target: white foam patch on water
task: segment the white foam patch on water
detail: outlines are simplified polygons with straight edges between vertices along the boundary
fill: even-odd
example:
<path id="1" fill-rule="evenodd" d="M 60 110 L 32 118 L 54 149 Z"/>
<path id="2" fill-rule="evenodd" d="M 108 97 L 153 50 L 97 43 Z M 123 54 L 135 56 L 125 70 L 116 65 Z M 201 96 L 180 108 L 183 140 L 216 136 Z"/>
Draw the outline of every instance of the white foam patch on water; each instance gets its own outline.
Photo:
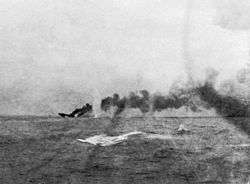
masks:
<path id="1" fill-rule="evenodd" d="M 84 139 L 76 139 L 79 141 L 85 143 L 93 144 L 96 145 L 107 146 L 119 143 L 123 141 L 128 139 L 129 136 L 135 135 L 139 135 L 143 134 L 143 132 L 135 131 L 133 132 L 129 132 L 131 133 L 124 134 L 117 136 L 108 136 L 105 134 L 96 135 L 83 140 Z"/>
<path id="2" fill-rule="evenodd" d="M 134 131 L 129 133 L 128 133 L 117 136 L 109 136 L 105 134 L 96 135 L 88 138 L 86 139 L 76 139 L 79 141 L 83 143 L 94 144 L 92 145 L 108 146 L 116 144 L 124 141 L 134 136 L 138 136 L 139 135 L 144 137 L 142 138 L 151 139 L 161 139 L 165 140 L 168 139 L 172 139 L 174 138 L 170 135 L 152 134 L 147 133 L 138 131 Z"/>
<path id="3" fill-rule="evenodd" d="M 155 134 L 148 134 L 147 133 L 146 138 L 151 139 L 160 139 L 163 140 L 172 139 L 174 138 L 170 135 Z"/>

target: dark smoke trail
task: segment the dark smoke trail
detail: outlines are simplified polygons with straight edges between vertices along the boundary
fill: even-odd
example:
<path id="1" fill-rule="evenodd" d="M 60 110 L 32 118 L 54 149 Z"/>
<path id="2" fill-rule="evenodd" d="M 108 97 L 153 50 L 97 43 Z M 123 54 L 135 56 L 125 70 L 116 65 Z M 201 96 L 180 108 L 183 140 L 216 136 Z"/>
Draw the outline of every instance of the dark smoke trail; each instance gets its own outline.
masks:
<path id="1" fill-rule="evenodd" d="M 214 84 L 216 76 L 214 71 L 209 73 L 213 73 L 213 77 L 210 76 L 208 81 L 203 84 L 196 87 L 185 89 L 179 89 L 173 93 L 171 93 L 165 96 L 158 94 L 150 94 L 147 90 L 142 90 L 138 93 L 132 92 L 126 97 L 120 98 L 119 94 L 115 94 L 111 97 L 107 97 L 102 100 L 101 105 L 101 109 L 104 111 L 108 111 L 112 107 L 116 107 L 116 110 L 114 114 L 114 119 L 120 114 L 127 108 L 138 108 L 142 113 L 146 113 L 150 111 L 154 112 L 157 111 L 161 111 L 167 109 L 178 109 L 182 107 L 186 107 L 186 110 L 189 109 L 194 112 L 200 111 L 200 107 L 203 107 L 207 109 L 214 108 L 218 114 L 225 118 L 239 128 L 248 134 L 250 134 L 250 123 L 247 121 L 250 116 L 250 109 L 249 103 L 243 101 L 235 97 L 228 95 L 223 95 L 214 89 Z M 198 98 L 198 103 L 194 100 Z"/>
<path id="2" fill-rule="evenodd" d="M 244 103 L 242 102 L 238 99 L 234 97 L 222 95 L 217 92 L 213 87 L 213 83 L 207 82 L 205 84 L 200 86 L 196 88 L 197 92 L 202 100 L 208 103 L 210 107 L 214 108 L 215 109 L 217 113 L 221 115 L 227 119 L 237 127 L 238 127 L 249 135 L 250 133 L 250 123 L 248 118 L 250 117 L 250 113 L 249 104 Z"/>
<path id="3" fill-rule="evenodd" d="M 161 111 L 167 109 L 177 109 L 184 106 L 190 109 L 195 112 L 199 110 L 195 103 L 193 102 L 194 90 L 190 89 L 187 90 L 181 89 L 176 93 L 172 93 L 167 96 L 159 95 L 161 94 L 154 94 L 150 95 L 150 94 L 147 90 L 143 90 L 139 91 L 139 94 L 132 92 L 131 91 L 128 97 L 124 97 L 120 99 L 119 95 L 115 93 L 112 97 L 108 97 L 104 98 L 101 102 L 101 109 L 104 111 L 108 111 L 111 107 L 115 107 L 117 108 L 115 114 L 114 112 L 114 117 L 118 115 L 123 112 L 126 108 L 134 108 L 140 109 L 140 111 L 144 114 L 150 111 L 154 112 L 157 111 Z"/>
<path id="4" fill-rule="evenodd" d="M 129 108 L 138 108 L 144 113 L 149 112 L 150 108 L 150 104 L 149 99 L 150 101 L 150 95 L 148 91 L 146 90 L 142 90 L 138 93 L 140 93 L 140 95 L 135 94 L 137 93 L 131 92 L 128 97 L 124 97 L 120 99 L 120 97 L 119 95 L 115 93 L 113 96 L 114 97 L 108 97 L 104 98 L 101 102 L 101 109 L 105 111 L 108 111 L 113 105 L 113 107 L 117 107 L 117 109 L 114 115 L 114 116 L 118 115 L 122 112 L 123 112 L 126 107 Z"/>
<path id="5" fill-rule="evenodd" d="M 250 116 L 249 112 L 249 108 L 248 105 L 241 102 L 237 99 L 233 97 L 229 96 L 225 96 L 220 94 L 214 89 L 213 84 L 206 82 L 205 84 L 197 88 L 198 93 L 201 99 L 202 100 L 208 103 L 211 107 L 215 108 L 218 113 L 226 117 L 248 117 Z"/>

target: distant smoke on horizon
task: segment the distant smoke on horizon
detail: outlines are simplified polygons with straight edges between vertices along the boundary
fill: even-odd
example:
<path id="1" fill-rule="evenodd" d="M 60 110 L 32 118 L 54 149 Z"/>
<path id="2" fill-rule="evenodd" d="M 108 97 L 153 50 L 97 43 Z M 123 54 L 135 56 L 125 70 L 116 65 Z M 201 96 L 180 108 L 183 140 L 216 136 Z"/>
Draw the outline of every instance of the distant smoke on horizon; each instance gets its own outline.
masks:
<path id="1" fill-rule="evenodd" d="M 250 117 L 250 100 L 245 101 L 239 96 L 237 92 L 233 90 L 235 85 L 232 81 L 227 81 L 221 85 L 217 90 L 215 87 L 219 73 L 215 69 L 209 68 L 206 73 L 206 79 L 203 81 L 198 81 L 194 84 L 195 83 L 189 81 L 185 85 L 179 86 L 173 85 L 168 95 L 163 95 L 158 93 L 152 94 L 146 90 L 142 90 L 135 92 L 130 92 L 129 96 L 120 97 L 120 95 L 116 93 L 103 99 L 102 99 L 100 108 L 104 111 L 108 111 L 112 107 L 116 107 L 116 112 L 115 110 L 114 116 L 116 116 L 123 112 L 127 108 L 135 108 L 139 109 L 143 114 L 150 112 L 161 111 L 167 109 L 178 109 L 184 107 L 189 110 L 196 112 L 203 108 L 209 109 L 210 108 L 214 108 L 219 115 L 227 117 Z"/>
<path id="2" fill-rule="evenodd" d="M 121 98 L 119 94 L 115 93 L 114 92 L 113 96 L 109 96 L 101 100 L 101 109 L 106 112 L 107 111 L 111 109 L 111 107 L 116 107 L 116 111 L 115 111 L 113 116 L 116 116 L 123 112 L 125 109 L 129 108 L 140 109 L 140 111 L 144 114 L 150 112 L 154 113 L 152 112 L 160 111 L 168 109 L 178 109 L 184 106 L 188 109 L 190 109 L 194 112 L 198 111 L 198 109 L 197 105 L 192 102 L 194 95 L 192 89 L 176 88 L 177 89 L 172 89 L 168 95 L 163 95 L 159 93 L 151 94 L 146 90 L 140 90 L 136 92 L 129 92 L 131 93 L 127 96 Z"/>

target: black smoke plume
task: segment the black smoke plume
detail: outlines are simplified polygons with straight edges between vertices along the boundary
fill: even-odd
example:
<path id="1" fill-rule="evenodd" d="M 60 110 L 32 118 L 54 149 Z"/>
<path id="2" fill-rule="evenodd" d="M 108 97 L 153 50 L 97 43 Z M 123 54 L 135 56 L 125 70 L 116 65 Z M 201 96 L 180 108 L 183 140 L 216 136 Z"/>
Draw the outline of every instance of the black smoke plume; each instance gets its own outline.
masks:
<path id="1" fill-rule="evenodd" d="M 206 102 L 217 111 L 217 113 L 225 117 L 248 117 L 250 116 L 249 105 L 241 101 L 235 97 L 219 94 L 214 88 L 212 83 L 206 82 L 204 85 L 197 87 L 197 92 L 201 99 L 202 100 Z"/>
<path id="2" fill-rule="evenodd" d="M 186 107 L 194 112 L 200 111 L 200 107 L 208 109 L 212 108 L 216 110 L 217 114 L 218 114 L 225 118 L 230 122 L 245 132 L 249 135 L 250 133 L 250 122 L 248 122 L 250 115 L 250 104 L 234 96 L 230 95 L 225 95 L 218 92 L 214 87 L 215 77 L 213 78 L 209 77 L 209 80 L 203 84 L 197 85 L 193 87 L 186 89 L 178 89 L 174 92 L 170 92 L 169 94 L 165 96 L 160 94 L 151 94 L 146 90 L 142 90 L 138 93 L 132 92 L 126 97 L 121 97 L 115 93 L 111 98 L 110 96 L 105 98 L 101 101 L 101 109 L 104 111 L 108 111 L 112 107 L 116 107 L 116 112 L 115 110 L 114 116 L 116 116 L 123 112 L 127 108 L 138 108 L 143 113 L 151 112 L 160 111 L 167 109 L 178 109 L 182 107 Z M 199 103 L 193 99 L 198 98 Z"/>
<path id="3" fill-rule="evenodd" d="M 195 96 L 194 91 L 189 89 L 183 90 L 185 89 L 180 89 L 179 88 L 178 93 L 170 93 L 170 94 L 166 96 L 160 95 L 153 95 L 152 99 L 153 111 L 153 112 L 157 111 L 161 111 L 167 109 L 178 109 L 184 106 L 185 106 L 187 110 L 188 108 L 194 112 L 196 112 L 199 110 L 197 106 L 193 101 L 193 97 Z"/>
<path id="4" fill-rule="evenodd" d="M 172 93 L 168 94 L 170 95 L 164 96 L 160 94 L 152 94 L 152 95 L 146 90 L 142 90 L 138 92 L 140 93 L 130 92 L 130 94 L 126 97 L 120 98 L 120 96 L 115 93 L 111 98 L 110 96 L 105 98 L 101 101 L 101 108 L 103 111 L 107 111 L 112 107 L 116 107 L 116 111 L 114 115 L 118 115 L 123 112 L 126 108 L 139 108 L 142 113 L 146 113 L 150 111 L 154 112 L 157 111 L 161 111 L 167 109 L 177 109 L 183 106 L 185 106 L 193 111 L 198 111 L 198 108 L 192 101 L 193 90 L 183 90 L 177 94 Z"/>
<path id="5" fill-rule="evenodd" d="M 196 88 L 197 92 L 200 97 L 200 99 L 206 102 L 210 107 L 215 109 L 217 113 L 224 117 L 230 122 L 245 132 L 249 135 L 250 135 L 250 121 L 249 123 L 250 112 L 249 103 L 247 103 L 237 98 L 232 96 L 219 94 L 215 89 L 213 85 L 213 83 L 207 82 L 205 84 L 200 86 Z"/>
<path id="6" fill-rule="evenodd" d="M 139 95 L 134 92 L 131 92 L 128 97 L 126 97 L 120 98 L 120 97 L 117 93 L 113 94 L 113 97 L 108 97 L 104 98 L 101 102 L 101 109 L 105 111 L 109 110 L 112 107 L 116 107 L 117 109 L 115 113 L 115 115 L 117 115 L 124 111 L 125 108 L 138 108 L 144 113 L 149 112 L 150 108 L 150 95 L 148 91 L 146 90 L 141 90 L 139 93 Z"/>

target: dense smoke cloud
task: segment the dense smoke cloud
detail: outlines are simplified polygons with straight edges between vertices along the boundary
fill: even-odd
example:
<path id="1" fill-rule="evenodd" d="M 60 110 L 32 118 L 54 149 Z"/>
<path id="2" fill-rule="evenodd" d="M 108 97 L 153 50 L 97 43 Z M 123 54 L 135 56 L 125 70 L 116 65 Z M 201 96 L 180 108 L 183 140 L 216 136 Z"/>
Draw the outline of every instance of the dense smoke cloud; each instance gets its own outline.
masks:
<path id="1" fill-rule="evenodd" d="M 205 83 L 205 84 L 197 88 L 197 91 L 201 99 L 209 104 L 211 108 L 215 108 L 218 114 L 219 114 L 225 117 L 249 117 L 250 115 L 249 105 L 244 103 L 245 102 L 241 102 L 240 99 L 235 98 L 235 97 L 224 95 L 219 94 L 215 89 L 212 83 L 206 82 Z"/>
<path id="2" fill-rule="evenodd" d="M 101 100 L 101 109 L 105 111 L 109 110 L 113 106 L 118 108 L 116 114 L 120 113 L 126 108 L 138 108 L 143 113 L 159 111 L 166 109 L 178 109 L 182 107 L 188 108 L 194 112 L 200 109 L 198 107 L 213 108 L 216 110 L 218 114 L 224 117 L 250 117 L 249 110 L 249 101 L 245 101 L 237 96 L 236 90 L 237 86 L 234 80 L 230 80 L 222 81 L 220 87 L 217 89 L 215 88 L 219 74 L 219 72 L 211 67 L 206 70 L 206 77 L 205 81 L 198 81 L 194 84 L 195 83 L 189 81 L 186 84 L 178 85 L 175 82 L 171 87 L 168 95 L 164 95 L 157 93 L 150 94 L 147 90 L 143 90 L 136 92 L 132 92 L 127 96 L 121 98 L 119 94 L 114 93 L 112 97 L 109 96 Z"/>
<path id="3" fill-rule="evenodd" d="M 250 112 L 250 104 L 249 102 L 245 102 L 241 100 L 238 98 L 226 95 L 222 95 L 217 91 L 215 89 L 213 85 L 213 83 L 207 82 L 205 84 L 198 87 L 196 89 L 200 97 L 203 101 L 207 102 L 210 108 L 214 108 L 218 114 L 228 119 L 228 122 L 230 122 L 243 131 L 250 135 L 250 126 L 249 122 Z"/>
<path id="4" fill-rule="evenodd" d="M 120 97 L 116 92 L 111 98 L 110 96 L 105 98 L 101 101 L 101 110 L 106 111 L 115 106 L 116 110 L 113 115 L 115 117 L 121 114 L 125 109 L 130 108 L 135 108 L 139 109 L 144 114 L 150 112 L 155 113 L 153 112 L 160 111 L 170 109 L 179 109 L 185 107 L 186 111 L 190 110 L 193 112 L 201 112 L 204 108 L 210 110 L 215 108 L 217 115 L 229 119 L 227 120 L 248 134 L 250 134 L 250 125 L 246 117 L 250 117 L 250 105 L 249 100 L 244 100 L 238 96 L 234 94 L 234 90 L 235 85 L 232 81 L 228 80 L 224 82 L 218 90 L 215 88 L 216 80 L 219 74 L 216 70 L 209 68 L 207 72 L 206 82 L 198 82 L 194 85 L 187 84 L 179 88 L 174 87 L 170 91 L 168 95 L 155 94 L 151 94 L 146 90 L 142 90 L 137 93 L 132 92 L 126 97 Z M 226 91 L 222 92 L 226 89 Z"/>
<path id="5" fill-rule="evenodd" d="M 144 113 L 148 112 L 150 109 L 150 95 L 148 91 L 146 90 L 141 90 L 139 93 L 139 95 L 133 92 L 130 93 L 128 97 L 126 97 L 120 98 L 119 94 L 115 93 L 114 95 L 113 93 L 113 97 L 108 97 L 104 98 L 101 102 L 101 109 L 105 111 L 109 110 L 112 106 L 117 107 L 115 114 L 116 115 L 120 114 L 126 108 L 138 108 Z"/>
<path id="6" fill-rule="evenodd" d="M 130 92 L 130 93 L 127 97 L 123 97 L 121 98 L 119 94 L 115 93 L 112 97 L 110 96 L 107 97 L 101 100 L 101 108 L 103 111 L 107 111 L 111 109 L 111 107 L 115 107 L 116 109 L 114 116 L 118 115 L 123 112 L 126 108 L 135 108 L 140 109 L 140 111 L 144 114 L 149 112 L 153 112 L 165 110 L 170 109 L 178 109 L 185 106 L 187 111 L 189 109 L 196 113 L 199 109 L 194 99 L 195 95 L 195 91 L 191 88 L 179 88 L 177 89 L 172 90 L 168 95 L 164 95 L 157 93 L 151 94 L 146 90 L 141 90 L 138 92 Z"/>
<path id="7" fill-rule="evenodd" d="M 105 98 L 101 101 L 101 109 L 104 111 L 108 111 L 112 107 L 116 107 L 117 109 L 114 115 L 118 115 L 123 112 L 127 108 L 138 108 L 143 113 L 151 112 L 160 111 L 167 109 L 178 109 L 182 107 L 186 107 L 187 111 L 189 109 L 194 112 L 199 111 L 199 108 L 208 108 L 206 109 L 214 108 L 218 114 L 224 117 L 249 117 L 250 115 L 249 103 L 229 94 L 222 94 L 214 88 L 214 80 L 216 80 L 211 78 L 202 84 L 197 84 L 197 86 L 193 86 L 192 88 L 180 89 L 174 93 L 170 93 L 166 96 L 159 94 L 150 94 L 147 90 L 142 90 L 137 94 L 132 92 L 126 97 L 121 98 L 116 92 L 111 98 L 110 96 Z M 197 98 L 199 99 L 199 103 L 197 103 Z"/>

